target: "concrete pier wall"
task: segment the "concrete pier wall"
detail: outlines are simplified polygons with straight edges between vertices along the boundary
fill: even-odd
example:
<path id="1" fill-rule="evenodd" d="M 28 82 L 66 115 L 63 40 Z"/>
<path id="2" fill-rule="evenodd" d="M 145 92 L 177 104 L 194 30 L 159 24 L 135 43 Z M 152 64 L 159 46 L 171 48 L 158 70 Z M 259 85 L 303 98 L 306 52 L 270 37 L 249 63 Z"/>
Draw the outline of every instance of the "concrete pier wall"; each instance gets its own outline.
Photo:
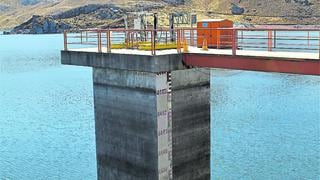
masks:
<path id="1" fill-rule="evenodd" d="M 126 180 L 127 179 L 157 179 L 158 174 L 157 135 L 156 103 L 155 88 L 156 74 L 121 70 L 109 69 L 99 69 L 93 68 L 94 92 L 94 98 L 96 130 L 96 142 L 98 170 L 98 178 L 111 180 L 116 179 Z"/>
<path id="2" fill-rule="evenodd" d="M 93 67 L 94 99 L 95 112 L 98 179 L 103 180 L 139 180 L 166 180 L 170 179 L 187 180 L 210 179 L 210 105 L 209 101 L 210 79 L 210 72 L 203 69 L 185 69 L 181 61 L 181 56 L 175 54 L 159 56 L 149 56 L 106 54 L 102 53 L 62 51 L 62 63 L 67 64 Z"/>
<path id="3" fill-rule="evenodd" d="M 202 69 L 189 69 L 191 70 L 173 71 L 172 74 L 172 108 L 173 130 L 173 176 L 175 180 L 197 179 L 210 180 L 210 100 L 210 71 Z"/>

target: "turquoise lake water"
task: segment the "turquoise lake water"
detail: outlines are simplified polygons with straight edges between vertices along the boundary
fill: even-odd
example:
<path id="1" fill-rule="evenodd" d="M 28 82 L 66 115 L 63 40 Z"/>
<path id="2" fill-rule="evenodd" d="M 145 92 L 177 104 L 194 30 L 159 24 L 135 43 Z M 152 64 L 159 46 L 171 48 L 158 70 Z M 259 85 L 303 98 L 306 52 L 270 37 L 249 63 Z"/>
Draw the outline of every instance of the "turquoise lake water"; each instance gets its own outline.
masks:
<path id="1" fill-rule="evenodd" d="M 46 179 L 81 180 L 96 180 L 96 169 L 92 77 L 92 70 L 88 68 L 60 65 L 60 51 L 63 45 L 62 35 L 16 35 L 12 36 L 0 36 L 0 180 L 42 180 Z M 320 77 L 283 74 L 236 71 L 222 71 L 212 70 L 211 83 L 212 158 L 211 162 L 212 170 L 212 179 L 231 180 L 246 179 L 253 180 L 267 179 L 284 180 L 316 180 L 320 179 Z"/>

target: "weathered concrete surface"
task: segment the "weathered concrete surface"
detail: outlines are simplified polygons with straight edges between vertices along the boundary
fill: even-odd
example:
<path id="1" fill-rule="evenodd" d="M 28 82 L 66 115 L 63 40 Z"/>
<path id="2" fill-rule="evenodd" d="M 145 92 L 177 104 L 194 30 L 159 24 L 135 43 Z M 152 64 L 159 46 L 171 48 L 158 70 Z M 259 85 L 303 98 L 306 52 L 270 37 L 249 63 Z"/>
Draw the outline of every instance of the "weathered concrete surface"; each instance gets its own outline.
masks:
<path id="1" fill-rule="evenodd" d="M 71 65 L 84 66 L 98 68 L 110 68 L 117 69 L 138 71 L 145 72 L 168 72 L 180 69 L 184 69 L 181 59 L 181 54 L 172 54 L 155 56 L 145 55 L 126 54 L 106 53 L 89 52 L 71 51 L 61 51 L 61 58 L 62 64 Z"/>
<path id="2" fill-rule="evenodd" d="M 173 180 L 188 180 L 190 179 L 195 180 L 201 179 L 206 180 L 210 179 L 210 71 L 203 69 L 192 69 L 188 70 L 172 71 L 172 112 L 173 134 L 173 148 L 172 146 L 173 154 Z"/>
<path id="3" fill-rule="evenodd" d="M 119 179 L 123 180 L 130 179 L 157 179 L 158 172 L 157 130 L 155 84 L 155 74 L 150 73 L 129 71 L 110 69 L 98 69 L 94 68 L 93 70 L 95 109 L 97 157 L 98 169 L 98 179 L 105 179 L 112 180 Z"/>
<path id="4" fill-rule="evenodd" d="M 210 72 L 203 69 L 185 69 L 181 62 L 181 55 L 171 55 L 151 56 L 76 52 L 62 51 L 62 63 L 67 64 L 93 67 L 93 73 L 95 109 L 98 180 L 106 180 L 154 180 L 159 179 L 163 180 L 172 179 L 195 180 L 210 179 L 210 120 L 209 87 Z"/>

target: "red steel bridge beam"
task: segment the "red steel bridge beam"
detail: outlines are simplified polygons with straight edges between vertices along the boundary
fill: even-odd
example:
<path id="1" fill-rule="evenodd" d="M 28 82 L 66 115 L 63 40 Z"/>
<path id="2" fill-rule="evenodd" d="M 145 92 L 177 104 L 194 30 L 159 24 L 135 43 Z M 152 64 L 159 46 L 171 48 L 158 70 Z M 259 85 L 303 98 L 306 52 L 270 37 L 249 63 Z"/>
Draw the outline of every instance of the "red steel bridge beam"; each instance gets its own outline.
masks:
<path id="1" fill-rule="evenodd" d="M 320 75 L 320 60 L 293 59 L 281 58 L 258 57 L 236 56 L 221 55 L 203 54 L 194 54 L 183 54 L 183 60 L 186 65 L 191 66 L 199 67 L 218 68 L 231 69 L 242 70 L 255 71 L 270 72 L 287 73 L 307 75 Z"/>

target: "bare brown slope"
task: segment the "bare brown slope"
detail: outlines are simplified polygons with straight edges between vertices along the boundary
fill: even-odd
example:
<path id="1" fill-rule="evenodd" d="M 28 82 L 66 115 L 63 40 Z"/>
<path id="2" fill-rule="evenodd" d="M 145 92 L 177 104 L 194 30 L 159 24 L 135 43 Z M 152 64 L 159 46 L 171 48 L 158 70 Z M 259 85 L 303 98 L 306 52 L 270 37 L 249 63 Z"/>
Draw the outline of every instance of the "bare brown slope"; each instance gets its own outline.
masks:
<path id="1" fill-rule="evenodd" d="M 159 10 L 164 18 L 168 12 L 183 11 L 195 12 L 199 14 L 199 18 L 209 18 L 207 17 L 216 18 L 229 18 L 238 22 L 251 23 L 278 23 L 301 24 L 314 24 L 319 22 L 320 18 L 320 0 L 190 0 L 186 0 L 187 4 L 183 6 L 175 7 L 168 5 L 167 8 Z M 3 5 L 10 6 L 10 9 L 6 11 L 0 11 L 0 29 L 11 28 L 25 21 L 35 14 L 38 15 L 46 15 L 64 11 L 73 8 L 89 4 L 93 4 L 95 3 L 100 4 L 111 3 L 118 4 L 121 6 L 130 6 L 130 4 L 141 3 L 148 0 L 129 0 L 131 1 L 123 0 L 48 0 L 53 2 L 40 3 L 32 6 L 22 6 L 18 0 L 0 0 L 0 6 Z M 231 3 L 235 3 L 246 9 L 244 15 L 233 16 L 230 11 Z M 160 0 L 152 0 L 158 2 Z"/>
<path id="2" fill-rule="evenodd" d="M 0 0 L 0 5 L 11 6 L 7 11 L 0 11 L 0 29 L 9 29 L 22 23 L 29 19 L 34 15 L 47 15 L 65 11 L 73 8 L 89 4 L 103 4 L 110 3 L 122 5 L 129 5 L 132 3 L 139 2 L 139 0 L 133 0 L 129 1 L 123 0 L 52 0 L 47 2 L 39 3 L 35 5 L 26 6 L 22 6 L 19 2 L 19 0 Z"/>

